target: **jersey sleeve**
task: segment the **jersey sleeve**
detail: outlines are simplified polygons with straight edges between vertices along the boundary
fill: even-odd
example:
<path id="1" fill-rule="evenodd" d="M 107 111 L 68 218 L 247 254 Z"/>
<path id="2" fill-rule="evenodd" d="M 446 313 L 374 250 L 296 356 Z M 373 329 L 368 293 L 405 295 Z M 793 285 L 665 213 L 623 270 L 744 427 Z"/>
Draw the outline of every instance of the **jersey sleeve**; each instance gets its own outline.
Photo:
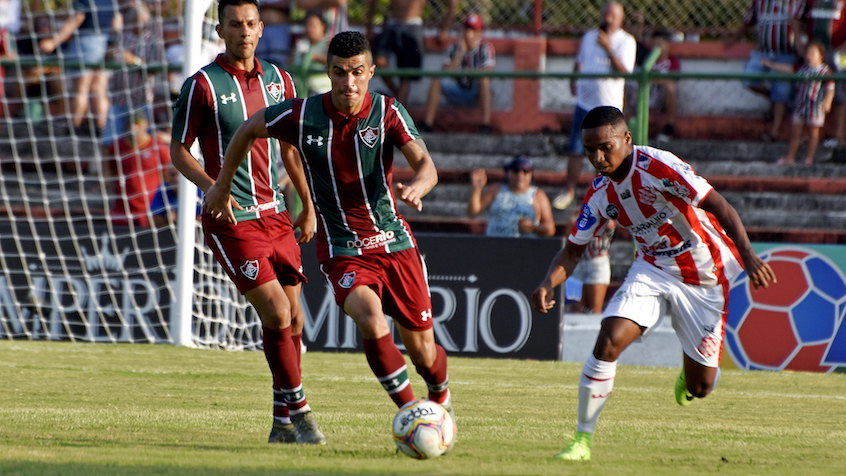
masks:
<path id="1" fill-rule="evenodd" d="M 568 240 L 575 244 L 582 245 L 587 245 L 592 242 L 597 234 L 605 224 L 607 220 L 599 214 L 596 204 L 594 200 L 589 199 L 581 206 L 581 211 L 571 230 Z"/>
<path id="2" fill-rule="evenodd" d="M 301 100 L 290 99 L 281 103 L 267 107 L 264 111 L 265 124 L 270 136 L 278 139 L 289 144 L 296 145 L 299 128 L 297 121 L 298 117 L 296 104 L 301 103 Z"/>
<path id="3" fill-rule="evenodd" d="M 386 116 L 386 122 L 385 126 L 388 139 L 398 148 L 413 140 L 417 139 L 421 137 L 410 115 L 403 105 L 391 98 L 387 106 L 389 110 Z"/>
<path id="4" fill-rule="evenodd" d="M 184 82 L 179 96 L 173 106 L 174 110 L 171 137 L 182 144 L 190 145 L 196 140 L 206 118 L 212 117 L 213 108 L 209 100 L 209 90 L 205 82 L 198 80 L 195 75 Z"/>

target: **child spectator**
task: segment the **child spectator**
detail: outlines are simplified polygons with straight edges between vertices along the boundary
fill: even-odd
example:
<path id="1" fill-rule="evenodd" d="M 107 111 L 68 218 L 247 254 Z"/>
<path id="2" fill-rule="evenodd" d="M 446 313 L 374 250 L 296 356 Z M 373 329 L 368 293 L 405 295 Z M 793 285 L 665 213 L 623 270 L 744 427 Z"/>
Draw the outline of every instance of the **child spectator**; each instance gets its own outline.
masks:
<path id="1" fill-rule="evenodd" d="M 294 61 L 296 73 L 297 88 L 300 93 L 301 97 L 305 97 L 326 92 L 331 89 L 331 82 L 325 70 L 328 41 L 326 34 L 326 24 L 320 11 L 308 11 L 304 19 L 305 35 L 296 42 L 294 50 Z M 323 65 L 319 72 L 315 72 L 319 65 Z"/>
<path id="2" fill-rule="evenodd" d="M 793 128 L 786 156 L 778 160 L 778 164 L 793 164 L 802 138 L 803 129 L 807 128 L 808 136 L 808 144 L 804 164 L 809 165 L 813 164 L 814 157 L 819 140 L 820 130 L 824 123 L 825 116 L 831 109 L 835 90 L 833 80 L 823 78 L 832 74 L 830 67 L 825 62 L 825 47 L 820 43 L 815 41 L 808 44 L 804 54 L 805 60 L 804 64 L 799 68 L 798 73 L 807 78 L 820 78 L 817 80 L 800 82 L 797 87 L 797 93 L 794 99 Z M 790 73 L 794 73 L 794 68 L 768 59 L 761 59 L 762 65 L 770 69 Z"/>
<path id="3" fill-rule="evenodd" d="M 490 78 L 451 77 L 440 79 L 433 79 L 429 89 L 424 120 L 420 127 L 421 131 L 431 131 L 440 101 L 442 92 L 450 103 L 458 105 L 470 105 L 478 102 L 482 109 L 482 123 L 478 131 L 485 133 L 491 132 L 491 103 Z M 491 44 L 482 40 L 483 21 L 478 14 L 469 14 L 463 22 L 463 33 L 461 39 L 449 47 L 443 65 L 443 70 L 465 70 L 488 71 L 493 70 L 495 63 L 495 51 Z"/>

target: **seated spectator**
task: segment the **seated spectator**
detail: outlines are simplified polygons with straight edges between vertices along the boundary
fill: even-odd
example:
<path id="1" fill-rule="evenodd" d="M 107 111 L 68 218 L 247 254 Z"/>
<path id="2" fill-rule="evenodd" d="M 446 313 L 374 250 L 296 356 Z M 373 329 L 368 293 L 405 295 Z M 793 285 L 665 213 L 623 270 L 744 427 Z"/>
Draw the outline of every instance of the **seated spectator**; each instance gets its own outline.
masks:
<path id="1" fill-rule="evenodd" d="M 145 113 L 137 113 L 133 115 L 130 136 L 121 140 L 118 147 L 120 154 L 117 166 L 116 199 L 112 209 L 113 223 L 117 225 L 127 225 L 131 223 L 136 226 L 149 227 L 149 209 L 153 196 L 162 183 L 162 171 L 170 162 L 169 144 L 161 141 L 157 136 L 150 133 L 150 125 Z"/>
<path id="2" fill-rule="evenodd" d="M 289 22 L 290 6 L 288 1 L 261 1 L 259 5 L 260 18 L 264 25 L 262 37 L 259 41 L 255 51 L 256 57 L 275 64 L 281 68 L 285 68 L 291 55 L 292 34 Z"/>
<path id="3" fill-rule="evenodd" d="M 329 40 L 326 36 L 326 24 L 320 11 L 308 11 L 304 19 L 305 35 L 295 43 L 294 54 L 294 71 L 296 72 L 297 90 L 301 97 L 305 97 L 326 92 L 331 89 L 331 82 L 326 71 L 326 56 Z"/>
<path id="4" fill-rule="evenodd" d="M 529 236 L 548 237 L 554 235 L 555 229 L 550 201 L 545 192 L 532 184 L 533 166 L 532 161 L 522 155 L 518 155 L 504 165 L 505 177 L 504 183 L 485 188 L 487 184 L 487 174 L 482 168 L 471 171 L 471 181 L 472 191 L 468 203 L 467 214 L 472 218 L 486 211 L 488 216 L 486 235 L 498 237 L 525 237 Z"/>
<path id="5" fill-rule="evenodd" d="M 465 106 L 478 103 L 482 110 L 482 124 L 479 132 L 491 132 L 491 101 L 490 78 L 451 77 L 439 79 L 433 79 L 429 88 L 424 121 L 419 125 L 423 132 L 432 130 L 442 94 L 446 97 L 447 101 L 455 105 Z M 443 65 L 444 70 L 472 70 L 491 71 L 495 65 L 495 52 L 493 46 L 482 39 L 483 22 L 479 14 L 470 14 L 464 19 L 462 37 L 448 49 Z"/>
<path id="6" fill-rule="evenodd" d="M 154 225 L 158 227 L 166 226 L 177 221 L 178 203 L 178 192 L 181 175 L 177 169 L 170 163 L 167 167 L 165 180 L 157 190 L 150 204 L 150 212 L 153 218 Z M 196 215 L 199 216 L 202 211 L 202 191 L 197 187 L 197 195 L 198 199 L 196 209 Z"/>

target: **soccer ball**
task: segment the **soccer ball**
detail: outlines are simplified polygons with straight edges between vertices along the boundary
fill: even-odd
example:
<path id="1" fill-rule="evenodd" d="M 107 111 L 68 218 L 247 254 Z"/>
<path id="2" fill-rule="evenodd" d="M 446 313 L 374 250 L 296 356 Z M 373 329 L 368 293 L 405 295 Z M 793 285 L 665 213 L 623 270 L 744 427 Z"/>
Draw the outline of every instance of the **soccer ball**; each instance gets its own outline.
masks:
<path id="1" fill-rule="evenodd" d="M 770 250 L 761 256 L 773 269 L 778 280 L 767 288 L 751 291 L 745 272 L 733 284 L 730 292 L 726 332 L 727 348 L 736 364 L 742 369 L 791 370 L 830 372 L 837 365 L 831 353 L 834 348 L 838 328 L 843 325 L 846 314 L 846 279 L 835 264 L 826 257 L 806 248 L 791 247 Z"/>
<path id="2" fill-rule="evenodd" d="M 395 444 L 402 453 L 410 457 L 418 459 L 429 459 L 438 457 L 450 450 L 455 440 L 456 434 L 456 427 L 451 416 L 445 408 L 438 403 L 425 399 L 421 399 L 404 404 L 394 417 L 392 427 Z"/>

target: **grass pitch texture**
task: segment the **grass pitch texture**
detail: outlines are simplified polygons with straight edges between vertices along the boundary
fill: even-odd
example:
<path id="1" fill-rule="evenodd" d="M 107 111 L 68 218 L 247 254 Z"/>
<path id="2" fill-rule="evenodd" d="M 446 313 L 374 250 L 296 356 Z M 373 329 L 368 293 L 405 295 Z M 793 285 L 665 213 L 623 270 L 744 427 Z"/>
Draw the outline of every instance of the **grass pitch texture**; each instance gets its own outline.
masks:
<path id="1" fill-rule="evenodd" d="M 396 409 L 371 374 L 362 354 L 307 353 L 303 359 L 305 391 L 330 444 L 319 447 L 265 443 L 271 424 L 270 379 L 262 353 L 195 350 L 164 345 L 99 344 L 1 341 L 0 354 L 0 474 L 122 475 L 127 474 L 203 475 L 216 474 L 470 474 L 474 475 L 615 474 L 843 474 L 846 464 L 846 374 L 779 373 L 726 371 L 715 394 L 684 409 L 673 402 L 673 385 L 678 369 L 619 366 L 614 391 L 599 422 L 591 463 L 570 463 L 551 460 L 574 432 L 580 364 L 554 362 L 450 358 L 450 374 L 458 425 L 458 441 L 450 454 L 434 460 L 416 461 L 396 453 L 389 426 Z M 425 396 L 425 384 L 411 371 L 416 394 Z"/>

